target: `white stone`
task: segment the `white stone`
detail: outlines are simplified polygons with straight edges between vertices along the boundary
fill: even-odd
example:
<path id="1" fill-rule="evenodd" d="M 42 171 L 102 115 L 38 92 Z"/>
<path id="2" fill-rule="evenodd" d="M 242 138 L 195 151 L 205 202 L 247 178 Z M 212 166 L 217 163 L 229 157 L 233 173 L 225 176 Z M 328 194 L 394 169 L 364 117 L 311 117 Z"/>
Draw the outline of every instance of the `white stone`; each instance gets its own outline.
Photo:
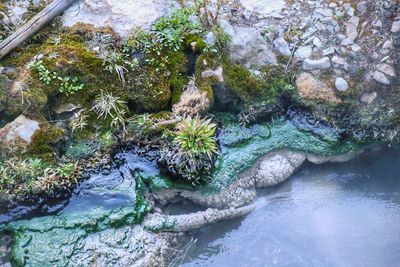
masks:
<path id="1" fill-rule="evenodd" d="M 362 15 L 366 10 L 367 12 L 368 6 L 368 5 L 366 1 L 361 1 L 363 2 L 359 2 L 357 5 L 357 9 Z"/>
<path id="2" fill-rule="evenodd" d="M 388 39 L 390 40 L 386 40 L 383 45 L 382 48 L 383 49 L 389 49 L 389 50 L 393 48 L 393 44 L 392 39 Z"/>
<path id="3" fill-rule="evenodd" d="M 331 67 L 331 65 L 329 57 L 323 57 L 323 58 L 315 60 L 311 59 L 305 59 L 302 66 L 304 70 L 309 70 L 322 69 L 326 69 L 330 67 Z"/>
<path id="4" fill-rule="evenodd" d="M 324 9 L 320 8 L 318 9 L 316 9 L 315 12 L 316 13 L 326 17 L 332 17 L 333 15 L 333 13 L 331 9 L 327 8 Z"/>
<path id="5" fill-rule="evenodd" d="M 389 85 L 390 84 L 390 80 L 388 79 L 386 75 L 379 71 L 375 71 L 373 74 L 373 78 L 378 82 L 385 85 Z"/>
<path id="6" fill-rule="evenodd" d="M 380 64 L 377 65 L 377 70 L 389 76 L 396 77 L 396 75 L 394 67 L 388 64 L 384 63 Z"/>
<path id="7" fill-rule="evenodd" d="M 39 129 L 39 124 L 37 121 L 31 120 L 27 118 L 23 115 L 21 115 L 8 125 L 12 129 L 6 137 L 6 140 L 9 141 L 14 140 L 17 136 L 21 138 L 28 143 L 30 143 L 32 137 L 35 132 L 35 131 Z"/>
<path id="8" fill-rule="evenodd" d="M 335 82 L 335 86 L 337 90 L 343 92 L 347 90 L 349 86 L 348 85 L 347 81 L 345 79 L 341 78 L 337 78 Z"/>
<path id="9" fill-rule="evenodd" d="M 398 21 L 393 22 L 391 29 L 391 32 L 394 33 L 400 32 L 400 20 Z"/>
<path id="10" fill-rule="evenodd" d="M 281 11 L 285 6 L 285 1 L 283 0 L 240 0 L 241 3 L 244 8 L 253 12 L 256 12 L 263 16 L 271 16 L 275 14 L 280 13 Z"/>
<path id="11" fill-rule="evenodd" d="M 329 47 L 323 50 L 322 52 L 324 56 L 326 56 L 331 55 L 335 53 L 334 47 L 330 46 L 332 47 Z"/>
<path id="12" fill-rule="evenodd" d="M 347 37 L 346 39 L 342 41 L 341 45 L 345 46 L 348 45 L 352 45 L 357 37 L 358 35 L 358 30 L 357 30 L 359 23 L 360 20 L 359 17 L 353 16 L 346 24 L 346 33 Z"/>
<path id="13" fill-rule="evenodd" d="M 370 93 L 363 93 L 360 99 L 361 101 L 362 102 L 367 104 L 371 104 L 376 98 L 377 97 L 377 93 L 376 92 L 372 92 Z"/>
<path id="14" fill-rule="evenodd" d="M 313 43 L 315 47 L 320 48 L 322 46 L 322 42 L 321 42 L 320 38 L 316 37 L 313 39 Z"/>
<path id="15" fill-rule="evenodd" d="M 311 46 L 302 46 L 298 48 L 295 53 L 295 57 L 296 57 L 300 59 L 305 59 L 310 57 L 312 53 L 312 49 Z"/>
<path id="16" fill-rule="evenodd" d="M 172 0 L 80 0 L 67 10 L 62 17 L 63 25 L 66 26 L 72 26 L 79 22 L 92 24 L 97 27 L 102 27 L 109 26 L 122 37 L 128 36 L 132 29 L 136 27 L 139 27 L 145 30 L 149 30 L 152 24 L 159 18 L 169 13 L 177 3 Z"/>
<path id="17" fill-rule="evenodd" d="M 354 43 L 351 47 L 352 51 L 354 52 L 358 52 L 362 50 L 362 49 L 359 45 L 355 44 Z"/>
<path id="18" fill-rule="evenodd" d="M 273 43 L 275 47 L 279 52 L 281 54 L 285 56 L 291 56 L 291 54 L 292 54 L 289 46 L 285 39 L 282 37 L 278 37 L 280 38 L 275 39 Z"/>
<path id="19" fill-rule="evenodd" d="M 336 64 L 342 65 L 346 64 L 346 59 L 338 56 L 333 56 L 332 58 L 332 62 Z"/>
<path id="20" fill-rule="evenodd" d="M 268 45 L 263 38 L 260 32 L 254 28 L 248 27 L 242 27 L 232 26 L 229 22 L 225 21 L 220 21 L 220 24 L 224 31 L 231 36 L 231 41 L 228 47 L 230 58 L 234 61 L 242 64 L 249 68 L 252 67 L 259 67 L 263 65 L 270 64 L 276 64 L 277 60 L 275 54 L 271 50 Z"/>

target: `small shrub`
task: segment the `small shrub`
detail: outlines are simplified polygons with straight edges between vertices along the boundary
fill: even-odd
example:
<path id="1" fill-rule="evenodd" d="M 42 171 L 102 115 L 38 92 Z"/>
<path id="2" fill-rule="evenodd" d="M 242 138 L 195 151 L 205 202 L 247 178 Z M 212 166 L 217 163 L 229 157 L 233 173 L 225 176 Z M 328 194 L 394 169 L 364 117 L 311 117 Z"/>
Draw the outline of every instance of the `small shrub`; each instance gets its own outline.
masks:
<path id="1" fill-rule="evenodd" d="M 83 113 L 84 111 L 83 109 L 81 112 L 75 113 L 74 118 L 71 120 L 70 125 L 72 132 L 81 131 L 87 127 L 88 125 L 88 120 L 87 122 L 88 116 Z"/>
<path id="2" fill-rule="evenodd" d="M 67 163 L 55 165 L 46 162 L 38 158 L 30 158 L 24 159 L 12 158 L 8 160 L 0 163 L 0 192 L 11 192 L 24 194 L 33 192 L 38 193 L 52 194 L 57 189 L 61 188 L 65 189 L 70 187 L 74 183 L 76 182 L 76 173 L 77 165 L 74 163 Z"/>

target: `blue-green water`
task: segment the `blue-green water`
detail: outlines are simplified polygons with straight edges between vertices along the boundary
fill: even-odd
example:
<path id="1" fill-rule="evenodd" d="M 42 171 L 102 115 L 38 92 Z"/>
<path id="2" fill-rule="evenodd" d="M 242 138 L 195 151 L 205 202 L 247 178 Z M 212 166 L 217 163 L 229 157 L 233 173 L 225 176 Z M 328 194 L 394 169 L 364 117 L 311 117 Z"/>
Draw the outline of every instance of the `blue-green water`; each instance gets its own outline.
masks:
<path id="1" fill-rule="evenodd" d="M 223 223 L 202 229 L 193 235 L 199 240 L 191 246 L 182 266 L 236 267 L 281 266 L 327 266 L 375 267 L 382 266 L 395 267 L 400 266 L 400 151 L 381 151 L 366 157 L 361 157 L 346 164 L 330 164 L 319 166 L 307 165 L 288 181 L 276 187 L 260 192 L 259 208 L 243 219 Z"/>

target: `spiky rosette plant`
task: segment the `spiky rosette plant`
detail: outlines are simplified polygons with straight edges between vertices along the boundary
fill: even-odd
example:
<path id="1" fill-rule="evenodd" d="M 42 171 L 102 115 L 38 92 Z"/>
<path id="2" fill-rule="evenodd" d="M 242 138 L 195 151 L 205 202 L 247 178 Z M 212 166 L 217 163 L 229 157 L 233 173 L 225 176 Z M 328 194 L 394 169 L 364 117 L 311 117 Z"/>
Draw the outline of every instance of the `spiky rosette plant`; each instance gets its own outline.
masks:
<path id="1" fill-rule="evenodd" d="M 207 182 L 209 180 L 216 154 L 218 153 L 218 147 L 214 137 L 217 125 L 211 123 L 211 119 L 202 119 L 198 117 L 187 117 L 177 124 L 176 131 L 172 133 L 173 139 L 173 143 L 165 146 L 160 152 L 159 164 L 165 172 L 174 176 L 175 177 L 189 181 L 194 185 Z"/>
<path id="2" fill-rule="evenodd" d="M 217 153 L 218 149 L 217 145 L 213 137 L 215 133 L 216 129 L 216 125 L 212 123 L 210 119 L 202 119 L 197 116 L 193 118 L 189 117 L 182 120 L 177 126 L 177 130 L 174 141 L 181 147 L 181 149 L 191 155 L 203 155 L 205 154 L 211 158 L 215 154 Z"/>

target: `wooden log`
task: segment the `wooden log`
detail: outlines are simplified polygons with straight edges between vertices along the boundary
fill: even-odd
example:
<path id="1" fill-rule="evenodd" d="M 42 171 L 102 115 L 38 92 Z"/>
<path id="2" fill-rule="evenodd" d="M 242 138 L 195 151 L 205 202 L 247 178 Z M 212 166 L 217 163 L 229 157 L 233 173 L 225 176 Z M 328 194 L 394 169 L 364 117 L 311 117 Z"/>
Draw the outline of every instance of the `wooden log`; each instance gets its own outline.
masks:
<path id="1" fill-rule="evenodd" d="M 14 33 L 4 40 L 0 45 L 0 59 L 2 58 L 22 43 L 29 39 L 32 36 L 37 33 L 40 29 L 46 25 L 57 16 L 59 15 L 75 2 L 77 0 L 54 0 L 40 12 L 36 15 L 28 22 L 19 29 Z"/>

